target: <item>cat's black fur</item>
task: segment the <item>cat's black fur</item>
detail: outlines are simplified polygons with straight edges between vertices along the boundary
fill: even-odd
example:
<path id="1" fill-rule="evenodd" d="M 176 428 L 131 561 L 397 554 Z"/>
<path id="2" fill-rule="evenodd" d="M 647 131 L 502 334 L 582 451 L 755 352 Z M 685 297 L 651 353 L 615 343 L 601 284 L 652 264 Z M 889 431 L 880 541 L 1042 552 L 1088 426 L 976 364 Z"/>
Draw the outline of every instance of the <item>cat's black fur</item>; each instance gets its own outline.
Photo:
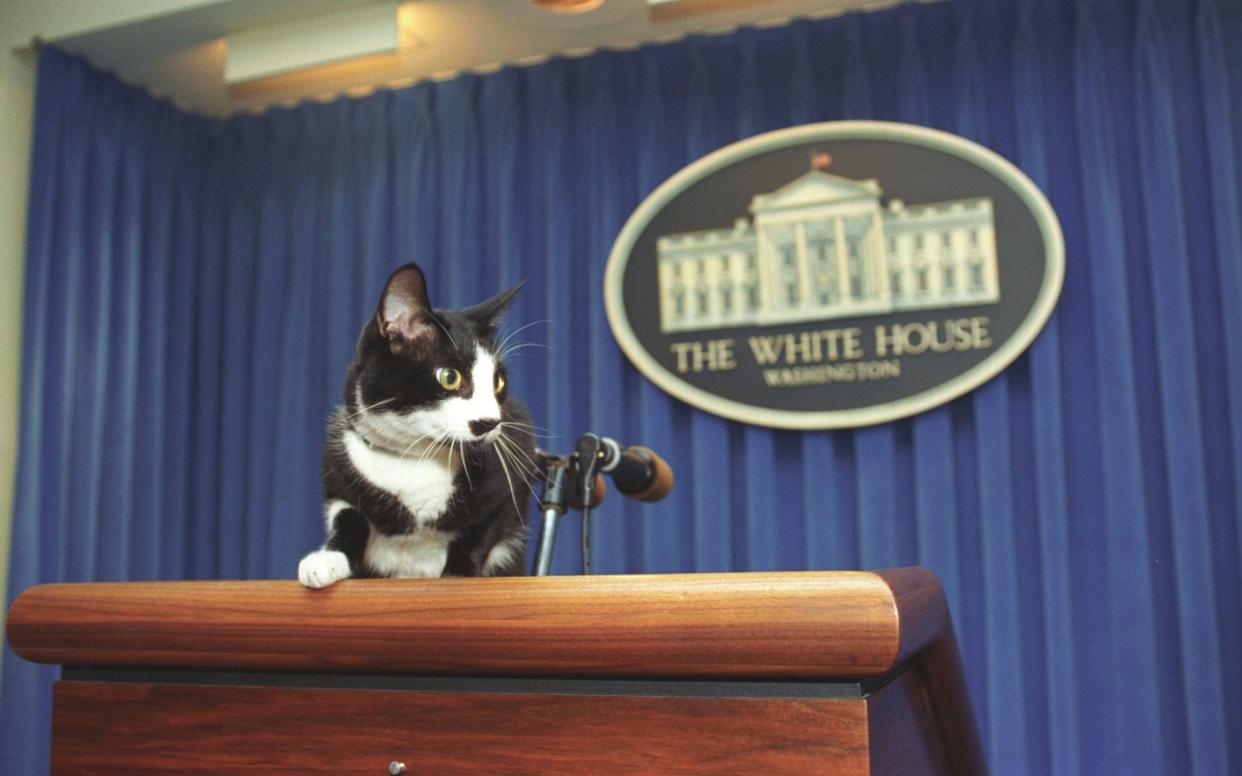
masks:
<path id="1" fill-rule="evenodd" d="M 528 410 L 504 388 L 496 393 L 493 385 L 472 385 L 479 348 L 495 356 L 495 376 L 508 377 L 498 349 L 496 320 L 521 285 L 466 310 L 431 310 L 421 270 L 409 264 L 391 275 L 376 311 L 363 330 L 345 378 L 344 401 L 329 421 L 323 470 L 326 515 L 330 523 L 324 549 L 307 557 L 298 571 L 303 583 L 317 588 L 323 584 L 308 582 L 304 567 L 318 555 L 333 551 L 344 553 L 352 577 L 389 576 L 368 562 L 366 552 L 373 534 L 417 541 L 420 531 L 451 535 L 443 576 L 515 575 L 525 573 L 526 524 L 535 456 L 533 430 Z M 447 505 L 433 520 L 418 520 L 406 503 L 393 492 L 373 482 L 351 454 L 347 436 L 356 450 L 359 438 L 372 450 L 400 459 L 426 456 L 435 445 L 441 457 L 448 449 L 457 470 Z M 452 416 L 460 433 L 474 438 L 435 443 L 408 430 L 407 419 L 417 416 L 420 423 L 437 423 Z M 448 367 L 459 370 L 463 382 L 457 390 L 447 390 L 437 381 L 437 370 Z M 500 441 L 479 438 L 494 418 L 489 412 L 498 408 Z M 468 417 L 478 410 L 489 416 L 480 421 Z M 443 411 L 454 398 L 460 411 Z M 479 391 L 495 396 L 496 404 L 489 404 Z M 340 577 L 335 571 L 324 585 Z"/>

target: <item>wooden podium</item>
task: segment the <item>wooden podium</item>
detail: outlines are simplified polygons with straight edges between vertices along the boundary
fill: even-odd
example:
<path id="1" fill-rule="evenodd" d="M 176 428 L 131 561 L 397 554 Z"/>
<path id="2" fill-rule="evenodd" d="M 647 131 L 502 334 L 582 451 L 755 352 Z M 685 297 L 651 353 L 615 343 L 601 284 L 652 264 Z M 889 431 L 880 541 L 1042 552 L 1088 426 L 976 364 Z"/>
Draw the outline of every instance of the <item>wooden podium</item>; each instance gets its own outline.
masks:
<path id="1" fill-rule="evenodd" d="M 7 635 L 16 653 L 32 661 L 65 665 L 54 692 L 52 773 L 102 773 L 530 773 L 978 774 L 985 770 L 943 591 L 930 571 L 914 568 L 884 571 L 409 580 L 348 580 L 317 592 L 291 581 L 58 584 L 30 588 L 13 603 Z"/>

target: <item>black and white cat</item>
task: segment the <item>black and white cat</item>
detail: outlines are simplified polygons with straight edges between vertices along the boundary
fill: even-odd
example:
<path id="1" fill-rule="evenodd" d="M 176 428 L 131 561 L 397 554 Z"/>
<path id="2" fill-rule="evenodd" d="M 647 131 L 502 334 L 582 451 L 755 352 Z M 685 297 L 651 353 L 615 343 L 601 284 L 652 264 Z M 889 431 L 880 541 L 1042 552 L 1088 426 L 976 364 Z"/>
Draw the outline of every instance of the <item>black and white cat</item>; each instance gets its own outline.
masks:
<path id="1" fill-rule="evenodd" d="M 478 305 L 460 311 L 431 309 L 423 272 L 411 263 L 396 270 L 388 280 L 375 315 L 364 327 L 345 381 L 344 400 L 329 422 L 324 458 L 325 516 L 328 538 L 322 548 L 306 556 L 299 564 L 298 578 L 306 587 L 321 588 L 347 577 L 414 577 L 519 575 L 525 570 L 526 519 L 535 467 L 534 430 L 527 409 L 510 395 L 497 337 L 497 318 L 520 288 L 520 284 Z"/>

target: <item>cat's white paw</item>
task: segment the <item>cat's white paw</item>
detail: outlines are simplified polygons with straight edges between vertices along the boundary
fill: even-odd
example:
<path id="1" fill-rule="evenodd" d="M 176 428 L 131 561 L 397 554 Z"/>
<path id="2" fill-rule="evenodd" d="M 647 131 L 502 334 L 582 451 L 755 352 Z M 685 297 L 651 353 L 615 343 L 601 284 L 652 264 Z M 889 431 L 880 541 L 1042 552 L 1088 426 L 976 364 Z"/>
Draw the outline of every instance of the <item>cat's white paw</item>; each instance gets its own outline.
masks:
<path id="1" fill-rule="evenodd" d="M 300 561 L 298 569 L 298 579 L 305 587 L 317 589 L 325 587 L 350 576 L 349 562 L 344 553 L 338 551 L 324 550 L 319 550 L 309 554 Z"/>

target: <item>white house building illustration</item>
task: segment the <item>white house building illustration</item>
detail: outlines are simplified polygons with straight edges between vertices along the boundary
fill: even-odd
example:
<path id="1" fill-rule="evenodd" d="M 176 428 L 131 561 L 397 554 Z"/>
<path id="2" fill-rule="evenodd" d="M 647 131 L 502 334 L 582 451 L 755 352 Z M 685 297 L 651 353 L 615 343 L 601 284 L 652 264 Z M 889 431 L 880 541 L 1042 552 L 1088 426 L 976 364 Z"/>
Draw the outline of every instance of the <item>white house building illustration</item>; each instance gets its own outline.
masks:
<path id="1" fill-rule="evenodd" d="M 900 199 L 881 206 L 882 192 L 876 180 L 852 180 L 814 169 L 774 192 L 753 197 L 749 210 L 754 220 L 738 219 L 732 228 L 668 235 L 657 239 L 662 332 L 667 333 L 744 325 L 762 325 L 998 302 L 999 294 L 992 199 L 976 198 L 906 206 Z"/>

